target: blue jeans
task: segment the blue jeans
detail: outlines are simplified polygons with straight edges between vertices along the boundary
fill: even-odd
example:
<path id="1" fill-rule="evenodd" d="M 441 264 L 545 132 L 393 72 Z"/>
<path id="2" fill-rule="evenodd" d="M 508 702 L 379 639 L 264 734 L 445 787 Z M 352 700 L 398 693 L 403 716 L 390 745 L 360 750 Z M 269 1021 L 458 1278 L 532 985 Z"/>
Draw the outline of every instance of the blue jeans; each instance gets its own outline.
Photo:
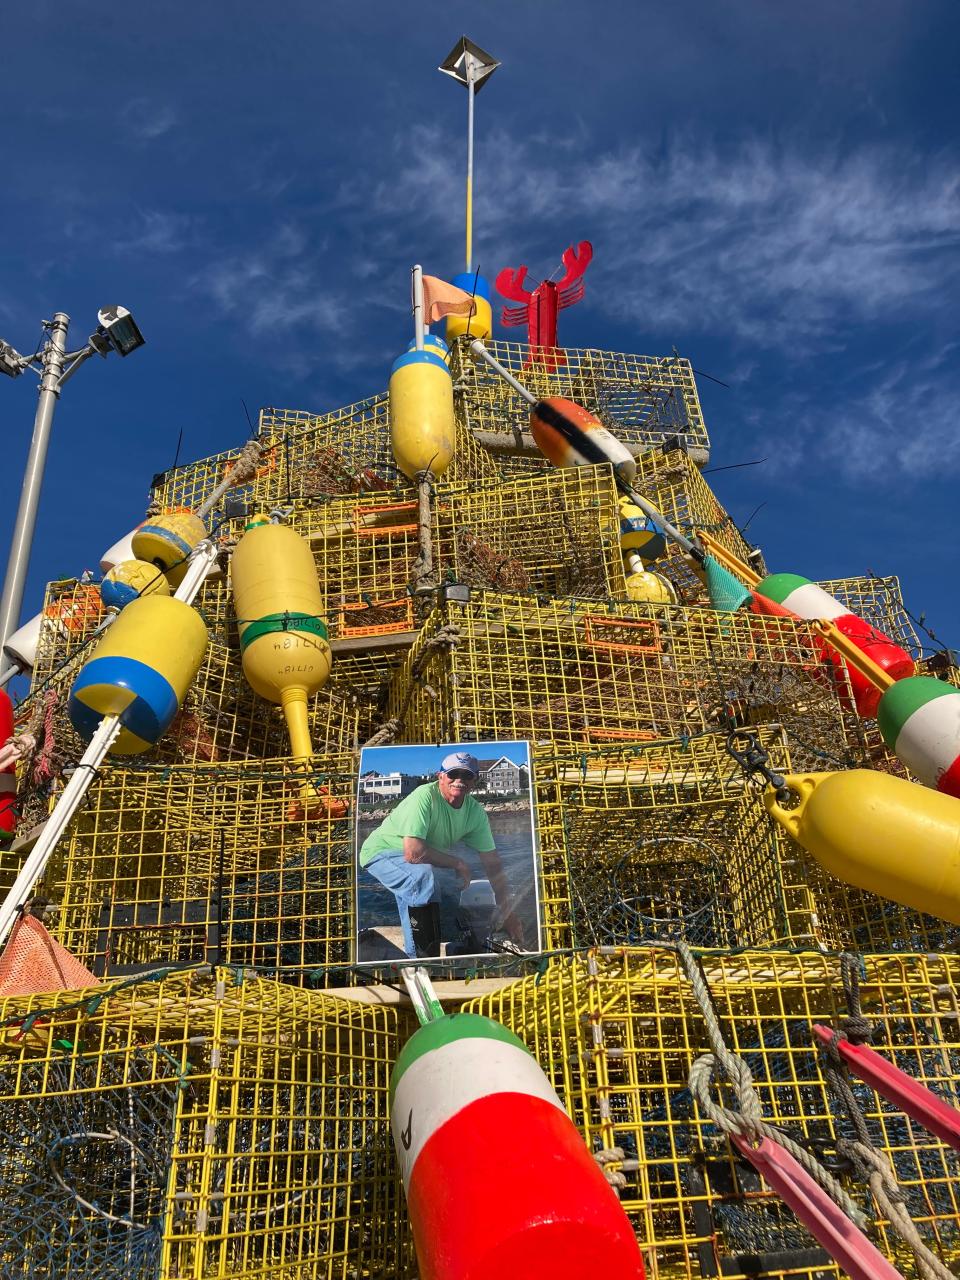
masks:
<path id="1" fill-rule="evenodd" d="M 440 902 L 441 890 L 437 874 L 448 870 L 425 863 L 412 863 L 405 861 L 402 849 L 384 851 L 372 859 L 363 869 L 391 891 L 396 899 L 403 937 L 404 950 L 409 957 L 415 958 L 415 949 L 409 913 L 409 908 L 423 906 L 430 902 Z"/>

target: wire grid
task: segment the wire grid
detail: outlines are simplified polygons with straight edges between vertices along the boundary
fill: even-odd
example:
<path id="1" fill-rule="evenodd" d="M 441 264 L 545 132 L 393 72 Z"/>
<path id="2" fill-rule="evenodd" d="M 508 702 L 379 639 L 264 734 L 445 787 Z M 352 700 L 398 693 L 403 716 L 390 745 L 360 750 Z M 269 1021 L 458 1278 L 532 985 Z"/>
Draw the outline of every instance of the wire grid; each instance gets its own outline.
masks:
<path id="1" fill-rule="evenodd" d="M 808 624 L 790 619 L 669 606 L 570 599 L 552 601 L 476 590 L 467 604 L 451 602 L 430 617 L 391 688 L 387 712 L 403 720 L 403 732 L 414 741 L 477 741 L 513 738 L 580 746 L 661 739 L 727 726 L 778 723 L 786 728 L 796 766 L 803 769 L 848 766 L 866 760 L 866 750 L 854 718 L 843 711 L 845 688 L 841 690 L 820 657 Z M 447 623 L 459 632 L 455 646 L 427 652 L 433 636 Z"/>
<path id="2" fill-rule="evenodd" d="M 259 437 L 264 447 L 261 464 L 251 482 L 230 489 L 211 514 L 212 520 L 231 511 L 245 512 L 257 506 L 274 506 L 302 498 L 366 492 L 414 491 L 413 483 L 395 466 L 390 439 L 389 397 L 383 393 L 324 415 L 310 415 L 295 411 L 265 409 L 260 414 Z M 164 506 L 195 508 L 223 478 L 239 453 L 239 447 L 177 467 L 155 478 L 152 497 Z M 497 475 L 493 462 L 468 431 L 458 425 L 454 460 L 436 485 L 445 486 Z"/>
<path id="3" fill-rule="evenodd" d="M 215 974 L 190 972 L 128 986 L 7 1001 L 0 1008 L 9 1053 L 0 1059 L 0 1195 L 6 1228 L 0 1250 L 0 1275 L 103 1280 L 122 1274 L 137 1278 L 290 1276 L 411 1275 L 414 1263 L 387 1122 L 388 1080 L 405 1024 L 394 1009 L 336 999 L 221 970 Z M 24 1035 L 23 1018 L 40 1015 Z"/>
<path id="4" fill-rule="evenodd" d="M 607 598 L 624 595 L 624 569 L 619 544 L 618 495 L 610 465 L 553 470 L 525 478 L 465 487 L 444 495 L 443 506 L 448 508 L 452 532 L 450 568 L 457 581 L 501 591 L 528 591 L 541 595 Z"/>
<path id="5" fill-rule="evenodd" d="M 690 538 L 699 530 L 710 534 L 741 561 L 747 562 L 752 550 L 689 456 L 677 449 L 668 452 L 652 451 L 637 457 L 636 490 L 656 506 L 668 520 Z M 668 577 L 674 585 L 681 604 L 710 604 L 705 584 L 693 570 L 681 549 L 674 543 L 668 541 L 666 554 L 654 567 Z M 764 574 L 763 561 L 752 562 L 759 573 Z"/>
<path id="6" fill-rule="evenodd" d="M 75 578 L 48 582 L 45 592 L 43 612 L 34 664 L 31 673 L 31 689 L 41 684 L 68 659 L 84 647 L 106 614 L 98 586 L 81 582 Z"/>
<path id="7" fill-rule="evenodd" d="M 852 612 L 875 627 L 916 658 L 920 657 L 924 646 L 905 608 L 899 578 L 892 575 L 881 578 L 872 576 L 844 578 L 823 581 L 819 584 L 824 590 L 833 595 Z"/>
<path id="8" fill-rule="evenodd" d="M 709 1048 L 704 1022 L 675 954 L 665 947 L 609 950 L 552 963 L 546 975 L 523 980 L 467 1004 L 467 1010 L 497 1019 L 524 1038 L 557 1089 L 593 1151 L 621 1148 L 627 1161 L 621 1201 L 634 1226 L 652 1280 L 696 1280 L 708 1276 L 839 1276 L 839 1271 L 747 1164 L 694 1106 L 686 1084 L 691 1063 Z M 755 1078 L 764 1115 L 822 1157 L 834 1157 L 836 1134 L 850 1132 L 828 1095 L 809 1026 L 815 1020 L 835 1025 L 846 1014 L 837 956 L 749 951 L 700 957 L 728 1046 L 745 1058 Z M 873 1047 L 953 1104 L 960 1102 L 960 1029 L 956 995 L 960 966 L 956 956 L 864 956 L 863 1011 L 877 1025 Z M 907 1207 L 928 1243 L 949 1264 L 960 1258 L 960 1157 L 861 1085 L 854 1085 L 877 1145 L 890 1157 L 907 1197 Z M 881 1223 L 873 1233 L 881 1250 L 909 1267 L 896 1241 Z M 725 1086 L 724 1103 L 736 1106 Z"/>
<path id="9" fill-rule="evenodd" d="M 657 447 L 675 437 L 702 466 L 709 457 L 709 443 L 690 362 L 679 357 L 650 357 L 586 349 L 564 348 L 565 364 L 538 364 L 529 345 L 497 340 L 484 343 L 494 358 L 537 397 L 557 396 L 573 400 L 603 420 L 632 452 Z M 485 363 L 474 360 L 469 351 L 469 337 L 455 343 L 450 357 L 458 408 L 468 429 L 498 436 L 510 444 L 518 431 L 529 433 L 530 406 Z M 549 466 L 540 456 L 513 456 L 497 452 L 496 463 L 501 475 L 526 474 Z"/>
<path id="10" fill-rule="evenodd" d="M 59 906 L 54 929 L 57 938 L 95 973 L 127 973 L 166 963 L 224 962 L 272 972 L 284 971 L 297 980 L 321 968 L 350 964 L 354 923 L 354 855 L 352 823 L 343 811 L 352 807 L 356 775 L 352 757 L 314 758 L 309 777 L 320 790 L 346 805 L 304 804 L 299 794 L 303 775 L 286 761 L 266 761 L 251 765 L 156 766 L 140 770 L 106 767 L 46 870 L 39 891 Z"/>
<path id="11" fill-rule="evenodd" d="M 538 751 L 534 757 L 542 876 L 542 898 L 548 950 L 672 937 L 696 946 L 820 945 L 816 900 L 804 880 L 805 865 L 767 815 L 758 794 L 745 788 L 741 768 L 727 752 L 723 735 L 709 734 L 680 741 L 606 748 L 579 755 Z M 782 732 L 768 728 L 759 733 L 775 767 L 790 768 Z"/>

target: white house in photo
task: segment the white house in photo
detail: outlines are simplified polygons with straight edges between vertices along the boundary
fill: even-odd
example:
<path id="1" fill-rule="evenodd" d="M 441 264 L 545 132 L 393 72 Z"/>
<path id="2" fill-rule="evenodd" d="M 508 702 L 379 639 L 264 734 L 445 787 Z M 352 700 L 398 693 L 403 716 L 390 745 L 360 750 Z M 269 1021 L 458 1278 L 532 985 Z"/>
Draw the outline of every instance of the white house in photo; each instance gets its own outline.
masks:
<path id="1" fill-rule="evenodd" d="M 403 775 L 397 771 L 386 774 L 382 774 L 375 772 L 362 776 L 360 780 L 360 795 L 362 800 L 387 800 L 400 799 L 403 793 Z"/>
<path id="2" fill-rule="evenodd" d="M 528 771 L 525 765 L 518 765 L 504 756 L 493 759 L 479 759 L 480 781 L 478 789 L 490 794 L 503 794 L 519 792 L 525 790 L 527 785 Z"/>

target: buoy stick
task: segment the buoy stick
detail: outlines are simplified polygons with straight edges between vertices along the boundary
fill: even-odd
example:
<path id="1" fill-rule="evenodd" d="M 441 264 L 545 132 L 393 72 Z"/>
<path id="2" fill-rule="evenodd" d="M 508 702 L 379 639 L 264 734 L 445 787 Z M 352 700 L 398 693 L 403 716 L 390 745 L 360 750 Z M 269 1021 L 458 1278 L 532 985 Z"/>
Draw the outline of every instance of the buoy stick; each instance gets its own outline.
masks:
<path id="1" fill-rule="evenodd" d="M 403 966 L 401 970 L 402 977 L 419 1021 L 423 1025 L 444 1017 L 444 1011 L 427 972 L 422 966 Z"/>
<path id="2" fill-rule="evenodd" d="M 13 677 L 21 672 L 21 668 L 14 664 L 4 670 L 0 675 L 0 689 L 4 688 Z"/>
<path id="3" fill-rule="evenodd" d="M 852 1280 L 905 1280 L 902 1276 L 791 1155 L 776 1143 L 765 1137 L 755 1146 L 737 1134 L 731 1134 L 731 1141 L 792 1210 L 821 1245 Z"/>
<path id="4" fill-rule="evenodd" d="M 263 446 L 259 440 L 254 439 L 247 442 L 239 453 L 235 462 L 224 478 L 196 510 L 195 515 L 203 521 L 227 490 L 245 482 L 251 478 L 261 455 Z"/>
<path id="5" fill-rule="evenodd" d="M 0 944 L 5 940 L 16 919 L 22 904 L 26 901 L 35 882 L 39 878 L 106 756 L 119 735 L 122 726 L 118 716 L 106 716 L 101 721 L 45 825 L 43 830 L 0 908 Z"/>
<path id="6" fill-rule="evenodd" d="M 496 360 L 479 339 L 475 339 L 469 346 L 472 354 L 486 363 L 531 406 L 539 405 L 539 398 L 521 383 L 501 364 Z"/>
<path id="7" fill-rule="evenodd" d="M 423 281 L 422 265 L 417 264 L 412 269 L 412 302 L 414 322 L 415 347 L 419 351 L 424 349 L 424 335 L 425 327 Z"/>
<path id="8" fill-rule="evenodd" d="M 474 58 L 468 53 L 465 59 L 465 69 L 468 99 L 467 150 L 466 206 L 466 273 L 472 271 L 473 203 L 474 133 L 475 71 Z"/>
<path id="9" fill-rule="evenodd" d="M 417 476 L 418 492 L 418 526 L 419 560 L 416 571 L 417 587 L 421 590 L 427 589 L 432 585 L 434 564 L 433 555 L 431 498 L 433 474 L 429 469 Z"/>
<path id="10" fill-rule="evenodd" d="M 35 882 L 41 875 L 95 777 L 97 772 L 119 735 L 122 727 L 120 717 L 111 715 L 102 718 L 44 826 L 40 835 L 0 908 L 0 945 L 5 940 Z M 217 556 L 217 547 L 212 541 L 204 540 L 193 550 L 186 575 L 175 593 L 176 598 L 188 604 L 192 603 Z"/>

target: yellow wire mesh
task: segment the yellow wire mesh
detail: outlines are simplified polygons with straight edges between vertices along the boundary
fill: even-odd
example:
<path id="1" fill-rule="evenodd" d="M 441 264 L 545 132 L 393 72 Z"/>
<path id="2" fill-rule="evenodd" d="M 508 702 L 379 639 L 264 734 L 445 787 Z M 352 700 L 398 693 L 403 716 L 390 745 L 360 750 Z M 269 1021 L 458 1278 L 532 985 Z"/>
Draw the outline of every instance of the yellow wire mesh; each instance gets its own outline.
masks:
<path id="1" fill-rule="evenodd" d="M 748 563 L 751 549 L 690 458 L 680 449 L 666 453 L 655 451 L 640 456 L 637 460 L 636 490 L 659 509 L 666 518 L 689 538 L 699 531 L 707 532 L 741 561 Z M 668 542 L 666 555 L 654 567 L 671 580 L 683 604 L 710 604 L 705 585 L 691 567 L 681 549 L 674 543 Z M 762 559 L 751 562 L 762 575 L 765 571 Z"/>
<path id="2" fill-rule="evenodd" d="M 709 443 L 690 362 L 679 357 L 650 357 L 587 349 L 564 348 L 565 364 L 548 369 L 531 361 L 528 344 L 489 340 L 484 345 L 500 363 L 537 397 L 560 396 L 577 402 L 604 421 L 632 452 L 655 448 L 676 437 L 702 466 L 709 456 Z M 529 435 L 530 406 L 486 364 L 473 361 L 466 338 L 454 345 L 451 362 L 458 412 L 470 430 L 491 435 L 508 444 L 519 430 Z M 546 469 L 540 456 L 512 456 L 499 452 L 495 455 L 498 469 L 503 476 Z"/>
<path id="3" fill-rule="evenodd" d="M 548 950 L 675 938 L 699 947 L 817 946 L 836 949 L 850 947 L 873 951 L 956 947 L 957 928 L 850 886 L 825 871 L 768 816 L 758 793 L 745 787 L 741 768 L 727 751 L 725 735 L 706 734 L 679 741 L 599 748 L 577 754 L 539 748 L 534 757 L 544 916 Z M 783 732 L 773 726 L 757 730 L 774 769 L 787 773 L 793 768 Z"/>
<path id="4" fill-rule="evenodd" d="M 0 1053 L 0 1204 L 4 1218 L 0 1273 L 92 1280 L 175 1278 L 405 1276 L 413 1272 L 412 1252 L 387 1123 L 387 1086 L 403 1025 L 394 1009 L 340 1000 L 222 971 L 215 974 L 183 973 L 155 982 L 7 1001 L 0 1008 L 4 1053 Z"/>
<path id="5" fill-rule="evenodd" d="M 317 758 L 312 763 L 311 780 L 331 800 L 304 804 L 299 796 L 303 776 L 286 761 L 262 761 L 254 765 L 173 765 L 139 769 L 106 767 L 44 874 L 41 891 L 59 906 L 54 931 L 59 940 L 95 973 L 123 973 L 170 962 L 191 963 L 222 958 L 232 964 L 302 974 L 351 962 L 354 913 L 354 857 L 352 824 L 347 816 L 355 790 L 355 768 L 351 757 Z"/>
<path id="6" fill-rule="evenodd" d="M 43 613 L 34 665 L 31 675 L 31 688 L 41 684 L 66 661 L 83 647 L 105 616 L 98 585 L 79 582 L 76 578 L 49 582 L 45 592 Z"/>
<path id="7" fill-rule="evenodd" d="M 709 1049 L 704 1022 L 675 954 L 665 948 L 636 948 L 554 962 L 545 976 L 527 979 L 469 1003 L 465 1008 L 501 1021 L 522 1037 L 540 1061 L 593 1150 L 623 1150 L 626 1186 L 620 1197 L 641 1243 L 650 1280 L 698 1280 L 704 1276 L 836 1276 L 840 1274 L 795 1219 L 693 1105 L 686 1083 L 691 1062 Z M 755 1079 L 764 1115 L 820 1155 L 834 1156 L 837 1134 L 850 1134 L 828 1094 L 809 1028 L 813 1020 L 835 1025 L 846 1014 L 837 958 L 824 955 L 749 951 L 732 955 L 702 955 L 702 964 L 728 1046 L 746 1059 Z M 960 1102 L 960 1029 L 956 997 L 960 968 L 956 956 L 864 956 L 863 1011 L 878 1027 L 873 1046 L 913 1077 L 956 1105 Z M 907 1207 L 928 1243 L 950 1265 L 960 1260 L 960 1156 L 863 1088 L 857 1090 L 878 1147 L 890 1157 L 907 1198 Z M 911 1267 L 883 1222 L 874 1233 L 883 1252 Z"/>
<path id="8" fill-rule="evenodd" d="M 479 591 L 465 604 L 452 602 L 430 617 L 391 690 L 387 713 L 402 720 L 401 736 L 424 741 L 460 741 L 518 737 L 581 746 L 665 738 L 733 724 L 780 723 L 787 729 L 796 765 L 804 769 L 850 764 L 867 758 L 861 728 L 853 715 L 844 711 L 838 686 L 818 655 L 809 625 L 792 620 L 669 606 L 567 600 L 545 600 Z M 446 623 L 457 630 L 456 643 L 431 650 L 435 635 Z"/>
<path id="9" fill-rule="evenodd" d="M 234 509 L 242 512 L 256 505 L 269 507 L 319 495 L 343 495 L 366 492 L 413 491 L 414 485 L 397 469 L 391 448 L 388 395 L 382 394 L 321 416 L 294 411 L 266 409 L 261 412 L 258 436 L 265 450 L 254 480 L 231 489 L 212 512 L 211 520 Z M 240 450 L 234 449 L 174 468 L 155 478 L 152 498 L 165 507 L 195 507 L 222 481 Z M 437 483 L 439 488 L 497 475 L 488 451 L 481 449 L 470 433 L 458 425 L 454 460 Z"/>

